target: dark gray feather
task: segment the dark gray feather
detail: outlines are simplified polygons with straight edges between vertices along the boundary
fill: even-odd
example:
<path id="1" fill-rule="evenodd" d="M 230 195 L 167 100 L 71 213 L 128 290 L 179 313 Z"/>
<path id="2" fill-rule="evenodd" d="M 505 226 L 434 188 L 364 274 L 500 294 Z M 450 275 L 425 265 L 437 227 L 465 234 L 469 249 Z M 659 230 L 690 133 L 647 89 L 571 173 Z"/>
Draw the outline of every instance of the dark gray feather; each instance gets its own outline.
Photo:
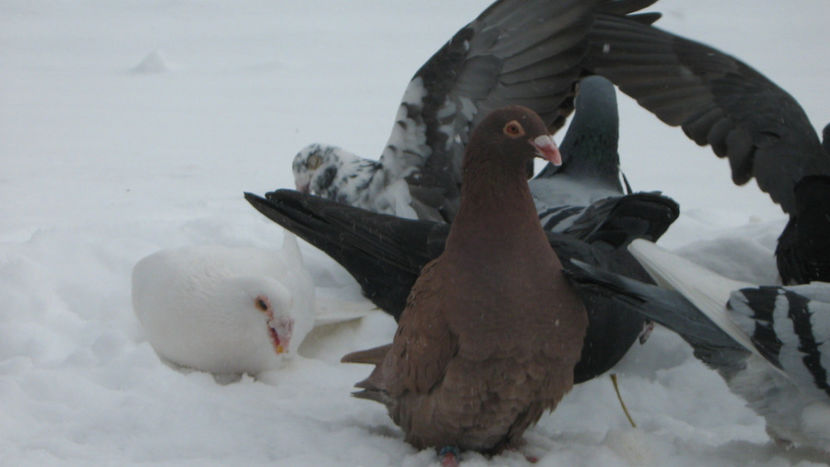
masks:
<path id="1" fill-rule="evenodd" d="M 751 353 L 734 340 L 679 293 L 631 279 L 573 260 L 570 264 L 563 263 L 566 274 L 573 282 L 577 290 L 593 294 L 614 304 L 616 309 L 621 310 L 635 311 L 655 321 L 677 333 L 693 347 L 695 355 L 708 365 L 722 373 L 727 377 L 744 368 L 746 359 Z"/>
<path id="2" fill-rule="evenodd" d="M 628 19 L 600 14 L 593 25 L 587 68 L 610 79 L 624 92 L 629 95 L 667 124 L 682 127 L 689 138 L 702 145 L 709 144 L 718 156 L 729 158 L 733 181 L 740 185 L 754 177 L 760 187 L 788 213 L 795 210 L 794 185 L 805 176 L 812 174 L 830 174 L 830 157 L 823 147 L 806 115 L 795 99 L 764 76 L 739 60 L 710 47 Z"/>

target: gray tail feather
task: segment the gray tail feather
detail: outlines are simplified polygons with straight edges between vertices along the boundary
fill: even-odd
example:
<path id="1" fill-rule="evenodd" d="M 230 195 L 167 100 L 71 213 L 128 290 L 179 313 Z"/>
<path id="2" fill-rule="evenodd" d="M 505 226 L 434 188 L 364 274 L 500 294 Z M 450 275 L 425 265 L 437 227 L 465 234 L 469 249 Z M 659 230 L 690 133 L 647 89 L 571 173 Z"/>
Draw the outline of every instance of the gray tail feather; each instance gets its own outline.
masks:
<path id="1" fill-rule="evenodd" d="M 360 351 L 352 352 L 346 355 L 341 358 L 341 363 L 358 363 L 379 365 L 384 359 L 392 344 L 387 344 L 385 345 L 376 347 Z"/>
<path id="2" fill-rule="evenodd" d="M 353 392 L 352 396 L 357 398 L 375 401 L 390 407 L 395 401 L 382 386 L 379 381 L 382 377 L 382 363 L 392 344 L 385 345 L 376 347 L 365 350 L 353 352 L 346 355 L 341 359 L 341 363 L 351 363 L 374 364 L 375 368 L 370 376 L 354 385 L 354 386 L 362 390 Z"/>
<path id="3" fill-rule="evenodd" d="M 589 290 L 602 299 L 611 301 L 615 309 L 633 310 L 655 321 L 677 333 L 693 347 L 696 356 L 709 366 L 722 371 L 738 370 L 743 367 L 743 361 L 750 352 L 733 339 L 680 294 L 674 291 L 647 284 L 596 268 L 587 264 L 575 260 L 564 265 L 564 271 L 577 289 Z"/>
<path id="4" fill-rule="evenodd" d="M 393 403 L 393 401 L 386 391 L 374 388 L 370 388 L 359 391 L 352 392 L 351 395 L 356 398 L 374 401 L 388 406 Z"/>

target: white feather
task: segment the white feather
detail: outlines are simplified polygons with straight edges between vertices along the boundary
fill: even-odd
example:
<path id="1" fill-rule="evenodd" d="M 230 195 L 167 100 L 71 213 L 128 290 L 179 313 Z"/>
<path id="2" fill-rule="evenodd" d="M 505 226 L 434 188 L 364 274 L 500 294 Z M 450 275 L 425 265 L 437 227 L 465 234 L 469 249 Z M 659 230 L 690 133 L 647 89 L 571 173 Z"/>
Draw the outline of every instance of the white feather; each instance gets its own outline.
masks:
<path id="1" fill-rule="evenodd" d="M 351 321 L 362 318 L 373 312 L 377 309 L 374 304 L 367 300 L 359 301 L 353 301 L 343 300 L 333 297 L 318 297 L 316 301 L 315 316 L 315 327 L 325 325 L 341 323 Z"/>
<path id="2" fill-rule="evenodd" d="M 722 276 L 658 246 L 652 242 L 636 238 L 627 248 L 631 253 L 646 270 L 658 285 L 679 292 L 720 328 L 726 332 L 737 342 L 754 353 L 760 355 L 746 334 L 727 315 L 724 308 L 734 290 L 754 286 L 754 284 L 738 281 Z"/>

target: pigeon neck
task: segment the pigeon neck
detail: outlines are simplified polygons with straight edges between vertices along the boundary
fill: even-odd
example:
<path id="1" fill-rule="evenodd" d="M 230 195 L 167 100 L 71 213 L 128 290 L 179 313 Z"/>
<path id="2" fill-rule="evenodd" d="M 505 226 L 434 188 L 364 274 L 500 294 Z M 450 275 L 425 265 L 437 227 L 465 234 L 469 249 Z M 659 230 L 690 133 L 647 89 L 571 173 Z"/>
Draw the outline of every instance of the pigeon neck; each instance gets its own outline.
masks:
<path id="1" fill-rule="evenodd" d="M 566 139 L 561 148 L 564 161 L 563 166 L 557 171 L 576 179 L 592 180 L 622 192 L 619 176 L 619 157 L 617 151 L 618 138 L 616 134 L 609 131 L 601 132 L 597 131 L 589 133 L 582 132 L 579 137 Z"/>
<path id="2" fill-rule="evenodd" d="M 622 188 L 619 178 L 619 157 L 617 152 L 619 136 L 619 120 L 615 89 L 611 82 L 599 76 L 591 76 L 582 80 L 576 99 L 574 117 L 560 146 L 564 164 L 557 172 L 568 175 L 573 178 L 593 181 L 598 184 L 622 192 Z"/>
<path id="3" fill-rule="evenodd" d="M 584 157 L 584 155 L 571 158 L 563 167 L 559 172 L 568 175 L 575 179 L 582 179 L 593 180 L 622 192 L 619 176 L 619 164 L 618 157 L 608 157 L 606 154 L 610 153 L 616 156 L 616 150 L 610 147 L 601 149 L 595 153 L 600 157 Z"/>
<path id="4" fill-rule="evenodd" d="M 522 163 L 514 167 L 501 167 L 487 162 L 464 168 L 460 208 L 453 222 L 453 227 L 447 242 L 448 250 L 456 239 L 466 244 L 492 241 L 498 243 L 523 240 L 524 233 L 536 229 L 541 230 Z M 457 231 L 466 232 L 462 235 L 455 235 Z"/>

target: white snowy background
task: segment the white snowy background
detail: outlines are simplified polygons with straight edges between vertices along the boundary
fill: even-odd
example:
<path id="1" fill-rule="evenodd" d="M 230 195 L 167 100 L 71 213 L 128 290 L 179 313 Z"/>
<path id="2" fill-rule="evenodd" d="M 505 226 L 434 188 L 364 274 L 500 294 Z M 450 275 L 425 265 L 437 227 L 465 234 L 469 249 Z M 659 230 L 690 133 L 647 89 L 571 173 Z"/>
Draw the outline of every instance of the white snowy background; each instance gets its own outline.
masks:
<path id="1" fill-rule="evenodd" d="M 358 323 L 313 338 L 289 368 L 223 386 L 208 374 L 176 372 L 158 361 L 130 307 L 130 272 L 137 260 L 161 248 L 210 243 L 279 249 L 283 231 L 248 206 L 241 194 L 293 186 L 289 162 L 299 148 L 313 141 L 332 143 L 373 158 L 384 146 L 404 87 L 416 69 L 456 31 L 486 7 L 490 0 L 302 2 L 191 0 L 1 0 L 0 5 L 0 465 L 101 464 L 224 465 L 436 465 L 434 453 L 410 448 L 381 405 L 349 397 L 352 384 L 368 375 L 369 367 L 336 363 L 343 353 L 389 341 L 395 327 L 380 311 Z M 727 390 L 721 378 L 694 359 L 688 346 L 672 333 L 658 329 L 644 346 L 636 345 L 618 368 L 623 395 L 639 428 L 630 428 L 605 376 L 576 387 L 557 408 L 526 434 L 525 452 L 540 457 L 539 465 L 634 466 L 667 465 L 811 465 L 822 460 L 804 449 L 785 452 L 767 440 L 763 421 Z M 682 216 L 660 242 L 728 275 L 759 282 L 775 282 L 774 243 L 787 219 L 753 181 L 742 189 L 731 185 L 728 165 L 621 96 L 621 153 L 623 167 L 635 189 L 662 190 L 681 204 Z M 797 98 L 819 130 L 827 122 L 830 96 L 827 92 L 830 3 L 826 0 L 761 1 L 755 0 L 663 0 L 654 8 L 665 13 L 660 26 L 729 51 L 764 73 Z M 360 292 L 350 276 L 320 252 L 303 243 L 305 258 L 322 292 L 357 300 Z M 490 459 L 467 453 L 464 465 L 526 465 L 523 455 L 512 452 Z"/>

